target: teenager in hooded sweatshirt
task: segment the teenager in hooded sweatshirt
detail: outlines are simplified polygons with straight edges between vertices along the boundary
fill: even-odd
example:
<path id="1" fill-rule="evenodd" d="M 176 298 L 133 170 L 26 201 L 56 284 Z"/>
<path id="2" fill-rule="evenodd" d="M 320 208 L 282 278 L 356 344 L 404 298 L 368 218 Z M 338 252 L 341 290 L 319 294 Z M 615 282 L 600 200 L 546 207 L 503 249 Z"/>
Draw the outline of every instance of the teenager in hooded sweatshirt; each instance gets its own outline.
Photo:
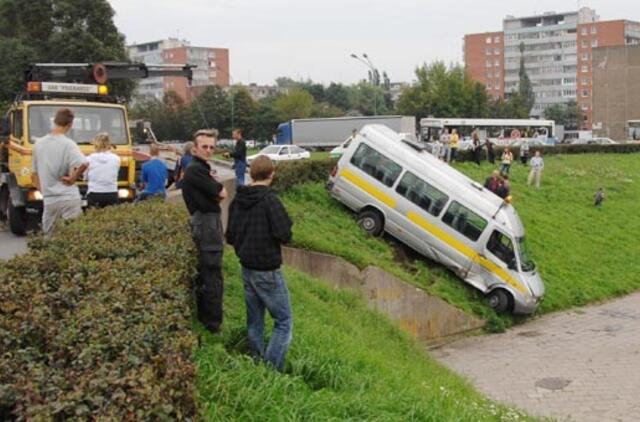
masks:
<path id="1" fill-rule="evenodd" d="M 254 356 L 260 358 L 278 370 L 283 372 L 285 356 L 292 338 L 292 314 L 288 290 L 281 270 L 282 260 L 281 245 L 290 242 L 292 222 L 280 200 L 270 188 L 274 175 L 274 164 L 267 156 L 259 156 L 251 163 L 250 174 L 253 181 L 249 186 L 240 186 L 230 207 L 227 234 L 227 241 L 233 246 L 242 266 L 242 274 L 247 312 L 247 327 L 249 344 Z M 264 332 L 264 319 L 266 309 L 274 320 L 274 327 L 268 344 L 265 349 Z"/>

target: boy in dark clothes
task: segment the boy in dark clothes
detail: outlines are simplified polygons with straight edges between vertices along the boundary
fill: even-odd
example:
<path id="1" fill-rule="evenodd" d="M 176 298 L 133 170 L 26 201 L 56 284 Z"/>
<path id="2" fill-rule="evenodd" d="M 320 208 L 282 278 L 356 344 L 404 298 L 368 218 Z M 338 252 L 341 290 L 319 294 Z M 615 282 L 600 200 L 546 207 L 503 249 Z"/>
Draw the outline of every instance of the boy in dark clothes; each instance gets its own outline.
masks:
<path id="1" fill-rule="evenodd" d="M 282 371 L 287 350 L 292 338 L 292 315 L 288 290 L 281 270 L 282 260 L 281 244 L 290 243 L 292 222 L 280 200 L 270 188 L 274 174 L 274 165 L 267 156 L 259 156 L 251 164 L 251 177 L 253 181 L 250 186 L 240 186 L 230 207 L 227 240 L 234 248 L 241 261 L 247 311 L 247 324 L 249 344 L 254 355 L 261 358 L 278 370 Z M 274 320 L 274 326 L 268 346 L 264 346 L 264 320 L 265 308 Z"/>

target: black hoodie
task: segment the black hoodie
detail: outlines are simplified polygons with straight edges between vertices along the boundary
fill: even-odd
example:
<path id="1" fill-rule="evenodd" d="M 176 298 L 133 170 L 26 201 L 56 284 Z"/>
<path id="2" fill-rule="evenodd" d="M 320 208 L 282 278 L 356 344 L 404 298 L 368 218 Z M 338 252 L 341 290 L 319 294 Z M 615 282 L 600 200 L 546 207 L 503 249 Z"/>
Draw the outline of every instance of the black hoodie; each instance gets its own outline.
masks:
<path id="1" fill-rule="evenodd" d="M 272 271 L 280 268 L 282 261 L 281 244 L 290 242 L 292 222 L 283 205 L 275 193 L 266 186 L 256 185 L 258 186 L 240 186 L 230 207 L 228 226 L 226 236 L 229 243 L 233 245 L 242 265 L 246 268 L 261 271 Z"/>

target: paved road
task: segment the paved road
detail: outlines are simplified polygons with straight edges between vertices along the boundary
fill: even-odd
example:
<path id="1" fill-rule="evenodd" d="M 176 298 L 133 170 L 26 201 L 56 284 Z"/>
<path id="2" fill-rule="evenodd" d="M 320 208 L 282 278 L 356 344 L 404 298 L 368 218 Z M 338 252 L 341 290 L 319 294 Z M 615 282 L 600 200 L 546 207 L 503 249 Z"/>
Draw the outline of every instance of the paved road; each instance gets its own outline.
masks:
<path id="1" fill-rule="evenodd" d="M 518 407 L 534 415 L 555 417 L 561 420 L 580 421 L 640 421 L 640 292 L 609 303 L 547 316 L 515 328 L 504 334 L 468 338 L 434 351 L 434 356 L 451 368 L 464 375 L 481 391 L 494 400 Z"/>
<path id="2" fill-rule="evenodd" d="M 12 234 L 4 224 L 5 223 L 0 223 L 0 260 L 6 260 L 11 258 L 16 255 L 23 253 L 27 250 L 27 242 L 26 237 L 17 237 Z"/>

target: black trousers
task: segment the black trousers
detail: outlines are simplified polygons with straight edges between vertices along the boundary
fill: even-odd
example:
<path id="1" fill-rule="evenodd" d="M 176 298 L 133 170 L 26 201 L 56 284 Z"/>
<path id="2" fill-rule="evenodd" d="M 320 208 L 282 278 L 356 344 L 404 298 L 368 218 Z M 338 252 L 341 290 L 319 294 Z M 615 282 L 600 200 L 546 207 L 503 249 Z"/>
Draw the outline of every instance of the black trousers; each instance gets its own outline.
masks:
<path id="1" fill-rule="evenodd" d="M 196 212 L 191 218 L 191 224 L 192 236 L 198 252 L 198 260 L 197 275 L 194 286 L 198 319 L 208 330 L 215 333 L 220 330 L 223 320 L 223 275 L 222 270 L 223 248 L 223 231 L 219 213 L 204 213 Z"/>
<path id="2" fill-rule="evenodd" d="M 112 205 L 118 204 L 118 193 L 116 192 L 101 193 L 95 192 L 89 192 L 87 196 L 87 203 L 88 207 L 92 207 L 101 208 Z"/>

